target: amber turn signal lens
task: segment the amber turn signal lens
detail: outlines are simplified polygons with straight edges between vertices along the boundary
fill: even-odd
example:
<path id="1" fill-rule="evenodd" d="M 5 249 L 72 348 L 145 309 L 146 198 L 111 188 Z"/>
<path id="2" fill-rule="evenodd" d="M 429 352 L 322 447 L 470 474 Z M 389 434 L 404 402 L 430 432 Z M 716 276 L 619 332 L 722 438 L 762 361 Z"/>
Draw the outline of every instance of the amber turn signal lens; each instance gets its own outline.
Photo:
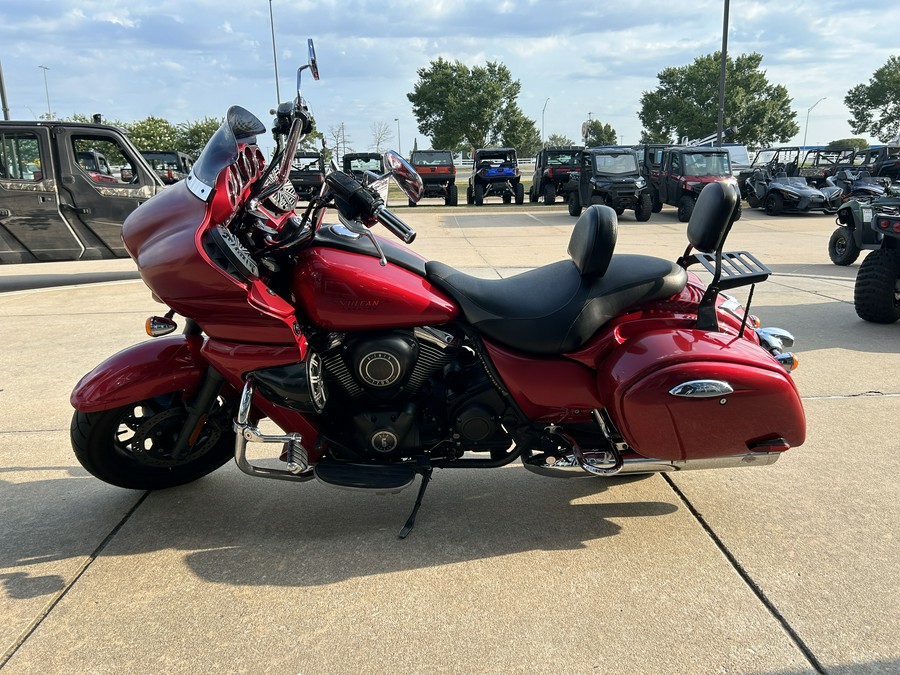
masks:
<path id="1" fill-rule="evenodd" d="M 145 330 L 148 335 L 152 337 L 157 337 L 166 335 L 177 329 L 177 323 L 168 317 L 150 316 L 145 323 Z"/>

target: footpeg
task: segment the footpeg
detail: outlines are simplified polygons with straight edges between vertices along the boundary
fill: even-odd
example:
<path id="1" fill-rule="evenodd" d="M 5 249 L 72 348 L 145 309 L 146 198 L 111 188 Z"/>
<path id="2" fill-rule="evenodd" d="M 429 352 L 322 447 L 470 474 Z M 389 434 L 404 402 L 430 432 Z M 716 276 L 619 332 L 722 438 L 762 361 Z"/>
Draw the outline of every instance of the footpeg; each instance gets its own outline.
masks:
<path id="1" fill-rule="evenodd" d="M 249 423 L 249 417 L 254 389 L 252 382 L 248 380 L 243 388 L 238 414 L 234 422 L 234 429 L 236 433 L 235 454 L 235 462 L 242 471 L 252 476 L 303 482 L 311 480 L 314 476 L 309 472 L 308 453 L 302 442 L 302 436 L 296 433 L 280 434 L 264 434 L 254 425 Z M 280 469 L 256 466 L 248 461 L 246 455 L 247 444 L 251 442 L 277 443 L 286 445 L 287 469 Z"/>

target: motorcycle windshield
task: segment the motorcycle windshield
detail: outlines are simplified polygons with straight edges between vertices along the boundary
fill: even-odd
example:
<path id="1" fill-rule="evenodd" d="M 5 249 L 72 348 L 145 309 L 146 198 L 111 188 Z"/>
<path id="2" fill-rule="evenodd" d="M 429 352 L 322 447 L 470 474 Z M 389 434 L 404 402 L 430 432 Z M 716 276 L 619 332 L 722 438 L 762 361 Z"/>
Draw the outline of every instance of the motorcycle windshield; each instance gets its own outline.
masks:
<path id="1" fill-rule="evenodd" d="M 266 131 L 265 125 L 252 113 L 240 106 L 232 106 L 228 110 L 224 121 L 207 143 L 192 170 L 193 177 L 212 189 L 219 173 L 238 158 L 238 141 L 254 142 L 257 135 Z"/>

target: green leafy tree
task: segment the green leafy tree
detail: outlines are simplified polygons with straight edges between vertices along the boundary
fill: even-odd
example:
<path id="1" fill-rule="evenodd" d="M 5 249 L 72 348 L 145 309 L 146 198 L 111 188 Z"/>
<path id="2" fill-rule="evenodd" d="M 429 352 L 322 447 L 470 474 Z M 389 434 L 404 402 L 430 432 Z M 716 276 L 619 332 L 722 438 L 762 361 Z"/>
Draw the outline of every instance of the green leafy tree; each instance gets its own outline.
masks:
<path id="1" fill-rule="evenodd" d="M 849 121 L 853 133 L 868 133 L 885 143 L 897 137 L 900 132 L 900 57 L 892 55 L 883 66 L 875 71 L 868 84 L 859 84 L 851 88 L 843 100 L 853 116 Z"/>
<path id="2" fill-rule="evenodd" d="M 181 123 L 176 126 L 177 136 L 175 149 L 197 158 L 210 138 L 223 122 L 225 118 L 204 117 L 203 119 L 194 121 Z"/>
<path id="3" fill-rule="evenodd" d="M 865 150 L 869 148 L 869 144 L 864 138 L 844 138 L 835 140 L 834 140 L 827 144 L 826 149 L 830 150 L 833 149 L 841 149 L 851 147 L 857 150 Z"/>
<path id="4" fill-rule="evenodd" d="M 618 136 L 614 128 L 609 124 L 604 124 L 599 120 L 591 120 L 588 124 L 585 142 L 586 147 L 591 147 L 611 145 L 616 145 Z"/>
<path id="5" fill-rule="evenodd" d="M 178 133 L 177 128 L 163 118 L 157 117 L 151 115 L 144 119 L 128 124 L 126 128 L 130 139 L 140 151 L 164 151 L 176 149 L 178 144 Z"/>
<path id="6" fill-rule="evenodd" d="M 513 80 L 510 71 L 503 63 L 493 62 L 471 68 L 459 61 L 452 62 L 439 58 L 427 67 L 418 69 L 418 78 L 413 91 L 407 95 L 418 123 L 418 131 L 430 137 L 432 147 L 461 150 L 499 145 L 505 137 L 510 142 L 529 143 L 530 131 L 516 102 L 521 86 L 519 80 Z"/>
<path id="7" fill-rule="evenodd" d="M 502 146 L 516 148 L 519 157 L 529 157 L 537 155 L 541 147 L 540 135 L 534 121 L 524 115 L 516 106 L 505 119 L 500 142 Z"/>
<path id="8" fill-rule="evenodd" d="M 720 52 L 696 58 L 693 63 L 685 66 L 666 68 L 657 75 L 660 83 L 655 90 L 642 93 L 639 117 L 645 128 L 641 140 L 668 142 L 674 136 L 676 140 L 685 137 L 692 139 L 711 134 L 717 127 L 719 102 Z M 724 117 L 724 127 L 736 127 L 737 131 L 728 141 L 759 147 L 787 141 L 798 133 L 799 129 L 787 90 L 784 86 L 771 84 L 760 67 L 763 57 L 756 52 L 726 59 L 726 79 Z"/>
<path id="9" fill-rule="evenodd" d="M 558 134 L 550 134 L 547 139 L 546 146 L 549 147 L 568 147 L 581 145 L 564 135 Z"/>

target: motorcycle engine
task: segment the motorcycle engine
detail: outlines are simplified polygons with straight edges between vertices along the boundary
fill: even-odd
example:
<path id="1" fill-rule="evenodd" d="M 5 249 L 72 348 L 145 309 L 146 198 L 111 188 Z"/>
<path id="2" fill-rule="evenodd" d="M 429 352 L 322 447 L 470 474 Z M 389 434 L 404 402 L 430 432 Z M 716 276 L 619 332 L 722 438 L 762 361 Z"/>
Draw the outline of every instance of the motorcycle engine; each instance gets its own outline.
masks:
<path id="1" fill-rule="evenodd" d="M 380 459 L 410 456 L 415 450 L 443 445 L 449 449 L 455 445 L 466 447 L 508 445 L 508 438 L 498 422 L 505 407 L 482 369 L 457 335 L 432 327 L 419 327 L 409 330 L 396 330 L 349 336 L 333 336 L 330 344 L 321 354 L 330 389 L 338 400 L 325 411 L 329 435 L 356 452 Z"/>

